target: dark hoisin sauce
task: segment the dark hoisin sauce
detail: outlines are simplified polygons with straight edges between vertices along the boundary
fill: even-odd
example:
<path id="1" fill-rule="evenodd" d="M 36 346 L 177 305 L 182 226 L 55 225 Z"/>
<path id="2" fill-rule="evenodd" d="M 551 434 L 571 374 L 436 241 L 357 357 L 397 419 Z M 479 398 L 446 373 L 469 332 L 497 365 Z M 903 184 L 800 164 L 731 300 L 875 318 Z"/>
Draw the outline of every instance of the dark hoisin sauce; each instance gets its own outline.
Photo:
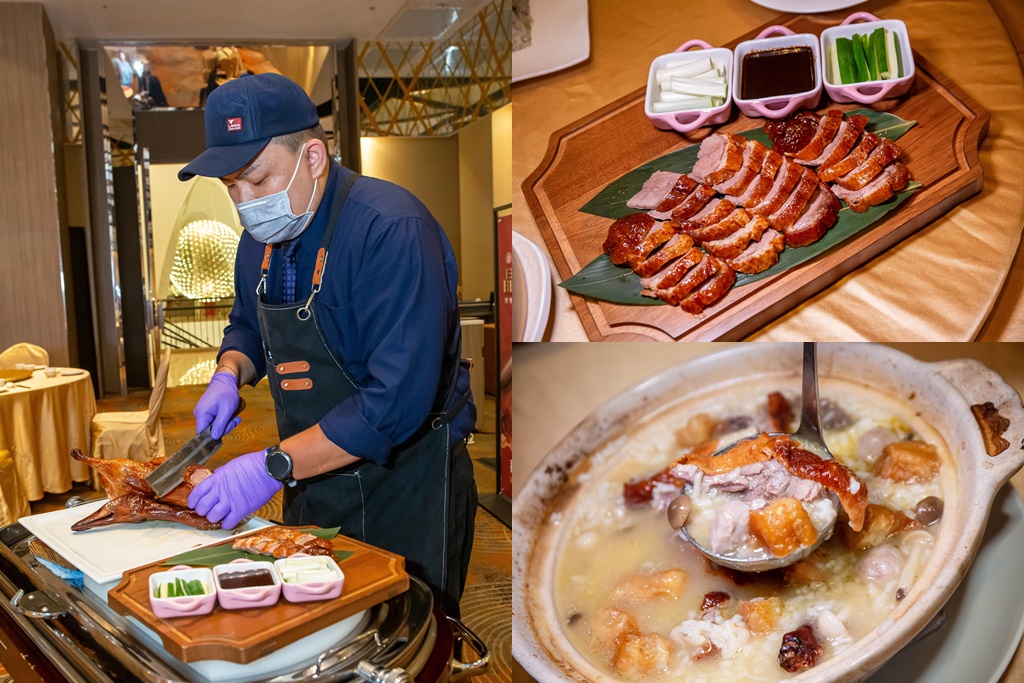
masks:
<path id="1" fill-rule="evenodd" d="M 815 82 L 813 53 L 810 47 L 801 46 L 752 51 L 744 56 L 742 61 L 741 98 L 747 100 L 796 94 L 814 89 Z"/>
<path id="2" fill-rule="evenodd" d="M 219 577 L 220 587 L 226 589 L 233 589 L 266 586 L 270 586 L 274 584 L 273 578 L 270 571 L 266 569 L 259 569 L 254 570 L 224 574 Z"/>

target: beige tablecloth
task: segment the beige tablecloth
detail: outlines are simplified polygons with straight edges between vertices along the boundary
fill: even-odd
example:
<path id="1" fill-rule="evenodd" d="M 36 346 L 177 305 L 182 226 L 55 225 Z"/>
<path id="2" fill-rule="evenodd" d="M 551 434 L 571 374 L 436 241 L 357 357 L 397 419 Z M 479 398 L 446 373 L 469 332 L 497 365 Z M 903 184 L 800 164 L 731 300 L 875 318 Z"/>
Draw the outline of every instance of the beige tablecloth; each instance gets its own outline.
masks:
<path id="1" fill-rule="evenodd" d="M 513 469 L 513 493 L 519 490 L 537 462 L 574 426 L 595 408 L 625 388 L 671 365 L 725 348 L 729 344 L 630 344 L 537 344 L 517 346 L 515 352 L 515 391 L 513 395 L 513 411 L 516 423 L 516 453 Z M 965 357 L 977 358 L 999 373 L 1020 393 L 1024 396 L 1024 344 L 892 344 L 897 348 L 926 362 Z M 1024 650 L 1019 648 L 1001 683 L 1024 683 Z M 1011 480 L 1018 492 L 1024 495 L 1024 470 Z M 515 680 L 530 680 L 520 669 Z"/>
<path id="2" fill-rule="evenodd" d="M 906 21 L 914 47 L 992 113 L 989 132 L 979 154 L 986 178 L 981 193 L 751 335 L 755 340 L 997 340 L 1024 339 L 1024 257 L 1018 257 L 1015 277 L 1003 288 L 1019 246 L 1024 207 L 1024 78 L 1012 36 L 1024 36 L 1024 11 L 1017 7 L 1019 0 L 934 0 L 874 0 L 852 8 Z M 514 136 L 513 175 L 514 229 L 548 250 L 524 199 L 521 183 L 540 164 L 553 132 L 644 85 L 651 58 L 672 51 L 689 38 L 698 37 L 720 45 L 775 18 L 778 13 L 744 0 L 654 0 L 640 4 L 613 0 L 590 0 L 591 59 L 566 71 L 517 84 L 513 89 Z M 587 340 L 584 330 L 565 290 L 556 287 L 547 340 Z"/>
<path id="3" fill-rule="evenodd" d="M 29 500 L 40 500 L 45 493 L 62 493 L 72 488 L 72 483 L 90 481 L 90 471 L 86 464 L 70 459 L 70 450 L 77 448 L 88 454 L 91 448 L 91 420 L 97 409 L 89 372 L 83 371 L 78 375 L 47 378 L 42 371 L 35 371 L 32 378 L 15 383 L 29 388 L 14 387 L 0 393 L 0 450 L 9 450 L 12 454 Z"/>

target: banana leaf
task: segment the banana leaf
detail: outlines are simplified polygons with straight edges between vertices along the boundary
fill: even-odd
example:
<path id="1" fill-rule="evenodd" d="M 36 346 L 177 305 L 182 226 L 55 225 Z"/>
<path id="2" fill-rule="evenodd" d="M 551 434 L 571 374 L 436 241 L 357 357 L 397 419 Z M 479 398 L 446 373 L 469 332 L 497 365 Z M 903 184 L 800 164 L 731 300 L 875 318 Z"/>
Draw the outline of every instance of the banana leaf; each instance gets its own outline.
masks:
<path id="1" fill-rule="evenodd" d="M 777 274 L 806 262 L 827 251 L 878 221 L 891 211 L 897 208 L 923 185 L 913 180 L 901 191 L 885 202 L 860 213 L 853 212 L 843 203 L 836 223 L 823 238 L 806 247 L 784 249 L 777 264 L 764 272 L 752 275 L 737 273 L 736 288 Z M 603 253 L 559 285 L 571 292 L 614 303 L 636 305 L 665 305 L 661 301 L 641 295 L 640 277 L 627 267 L 613 265 L 607 255 Z M 616 219 L 637 211 L 625 206 L 625 202 L 638 192 L 652 173 L 660 170 L 687 174 L 696 162 L 698 145 L 693 145 L 647 163 L 620 177 L 583 206 L 580 211 L 607 218 Z M 916 124 L 888 113 L 864 109 L 858 109 L 847 113 L 867 116 L 869 120 L 866 129 L 880 136 L 896 140 Z M 767 136 L 759 129 L 739 133 L 748 139 L 756 139 L 770 146 Z"/>
<path id="2" fill-rule="evenodd" d="M 231 545 L 218 545 L 200 548 L 182 553 L 166 560 L 161 564 L 169 566 L 181 565 L 202 566 L 212 566 L 229 563 L 233 560 L 242 558 L 257 561 L 273 561 L 274 558 L 265 555 L 232 549 Z M 323 539 L 332 540 L 338 533 L 340 528 L 336 527 L 332 529 L 309 528 L 301 530 Z M 347 551 L 335 550 L 333 554 L 335 560 L 339 563 L 354 554 L 354 551 Z"/>

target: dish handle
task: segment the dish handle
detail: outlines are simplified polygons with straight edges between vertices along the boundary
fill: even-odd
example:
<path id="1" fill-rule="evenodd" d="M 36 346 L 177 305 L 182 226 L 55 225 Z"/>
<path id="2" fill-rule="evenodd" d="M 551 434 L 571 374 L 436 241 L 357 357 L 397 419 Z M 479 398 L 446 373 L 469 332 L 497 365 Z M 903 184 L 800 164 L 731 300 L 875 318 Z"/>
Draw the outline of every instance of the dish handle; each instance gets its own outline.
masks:
<path id="1" fill-rule="evenodd" d="M 848 16 L 840 25 L 846 25 L 861 21 L 881 21 L 881 19 L 869 12 L 863 11 L 859 11 Z"/>
<path id="2" fill-rule="evenodd" d="M 696 115 L 696 118 L 690 119 L 683 123 L 678 120 L 677 115 L 665 115 L 660 118 L 675 130 L 681 133 L 686 133 L 696 129 L 702 127 L 707 120 L 718 113 L 716 110 L 709 110 Z"/>
<path id="3" fill-rule="evenodd" d="M 933 363 L 939 373 L 957 389 L 972 406 L 990 403 L 1009 424 L 1001 436 L 1010 445 L 995 455 L 983 454 L 978 475 L 992 483 L 993 491 L 1010 479 L 1024 464 L 1024 405 L 1020 396 L 1002 377 L 976 359 L 957 359 Z M 972 412 L 963 419 L 977 421 Z"/>
<path id="4" fill-rule="evenodd" d="M 713 46 L 701 39 L 692 39 L 687 41 L 673 52 L 685 52 L 694 46 L 704 49 L 712 49 Z"/>
<path id="5" fill-rule="evenodd" d="M 775 35 L 795 35 L 795 32 L 785 26 L 779 25 L 775 25 L 768 27 L 756 36 L 755 40 L 761 39 Z"/>
<path id="6" fill-rule="evenodd" d="M 854 100 L 862 104 L 873 104 L 887 97 L 889 92 L 895 87 L 903 84 L 896 81 L 889 81 L 882 85 L 846 86 L 842 88 L 844 94 Z M 861 90 L 862 86 L 866 91 Z"/>

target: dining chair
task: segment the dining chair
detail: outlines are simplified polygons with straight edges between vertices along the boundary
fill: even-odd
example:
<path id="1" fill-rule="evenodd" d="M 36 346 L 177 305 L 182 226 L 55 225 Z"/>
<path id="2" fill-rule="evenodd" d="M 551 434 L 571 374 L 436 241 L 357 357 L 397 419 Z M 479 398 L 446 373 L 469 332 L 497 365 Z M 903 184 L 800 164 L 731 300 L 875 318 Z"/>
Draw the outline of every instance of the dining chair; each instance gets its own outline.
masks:
<path id="1" fill-rule="evenodd" d="M 0 353 L 0 369 L 13 369 L 18 364 L 49 365 L 49 359 L 48 352 L 41 347 L 30 343 L 23 342 L 15 344 Z"/>
<path id="2" fill-rule="evenodd" d="M 92 456 L 96 458 L 107 459 L 125 458 L 140 462 L 145 462 L 165 454 L 163 435 L 160 420 L 160 413 L 165 393 L 170 362 L 171 351 L 168 349 L 163 352 L 147 410 L 97 413 L 92 420 L 93 445 Z"/>

